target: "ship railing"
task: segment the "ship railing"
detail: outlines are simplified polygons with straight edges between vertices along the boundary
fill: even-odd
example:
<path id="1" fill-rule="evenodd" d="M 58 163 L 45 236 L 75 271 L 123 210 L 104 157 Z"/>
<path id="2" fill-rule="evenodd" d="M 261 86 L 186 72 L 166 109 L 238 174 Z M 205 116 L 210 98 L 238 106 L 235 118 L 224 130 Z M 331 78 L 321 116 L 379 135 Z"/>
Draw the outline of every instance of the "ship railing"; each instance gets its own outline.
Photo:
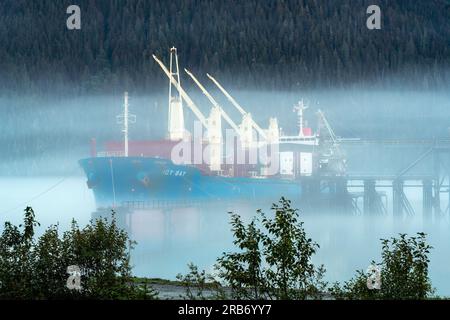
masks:
<path id="1" fill-rule="evenodd" d="M 97 152 L 97 157 L 124 157 L 125 155 L 126 154 L 122 151 L 100 151 L 102 152 Z"/>
<path id="2" fill-rule="evenodd" d="M 122 207 L 134 209 L 149 209 L 168 208 L 181 207 L 198 206 L 205 203 L 203 202 L 205 201 L 195 200 L 183 199 L 179 200 L 159 199 L 153 199 L 155 200 L 141 201 L 126 201 L 122 202 Z"/>
<path id="3" fill-rule="evenodd" d="M 304 137 L 298 136 L 283 136 L 279 138 L 279 142 L 280 144 L 287 143 L 295 143 L 313 145 L 317 145 L 318 143 L 317 137 L 315 136 L 302 136 Z"/>

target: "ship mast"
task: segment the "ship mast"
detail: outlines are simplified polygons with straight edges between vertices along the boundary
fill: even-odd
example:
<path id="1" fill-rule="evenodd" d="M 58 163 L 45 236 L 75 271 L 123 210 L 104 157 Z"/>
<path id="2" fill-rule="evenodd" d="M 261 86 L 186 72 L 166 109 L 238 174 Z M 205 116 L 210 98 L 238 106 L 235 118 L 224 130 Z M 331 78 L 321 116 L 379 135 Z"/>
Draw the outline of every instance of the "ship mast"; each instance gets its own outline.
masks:
<path id="1" fill-rule="evenodd" d="M 297 105 L 294 106 L 294 112 L 297 111 L 298 120 L 299 132 L 299 136 L 302 137 L 304 136 L 303 127 L 304 129 L 304 123 L 303 114 L 304 110 L 308 109 L 307 105 L 306 107 L 303 100 L 303 99 L 299 101 Z"/>
<path id="2" fill-rule="evenodd" d="M 124 104 L 123 106 L 124 110 L 122 115 L 118 115 L 117 118 L 117 123 L 119 124 L 123 124 L 122 130 L 124 137 L 124 156 L 128 158 L 129 150 L 128 138 L 129 128 L 129 123 L 135 123 L 136 121 L 136 117 L 134 114 L 130 114 L 129 111 L 129 105 L 128 92 L 124 92 Z"/>

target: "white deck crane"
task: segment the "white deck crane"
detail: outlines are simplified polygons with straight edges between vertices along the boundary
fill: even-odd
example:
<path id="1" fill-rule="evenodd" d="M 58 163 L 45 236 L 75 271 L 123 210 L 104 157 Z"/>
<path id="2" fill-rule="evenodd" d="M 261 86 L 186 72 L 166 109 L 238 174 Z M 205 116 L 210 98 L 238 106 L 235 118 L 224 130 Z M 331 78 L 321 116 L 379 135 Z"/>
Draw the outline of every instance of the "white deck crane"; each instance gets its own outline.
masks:
<path id="1" fill-rule="evenodd" d="M 200 89 L 202 92 L 208 99 L 212 104 L 214 107 L 219 109 L 222 116 L 233 129 L 240 135 L 240 131 L 238 127 L 234 122 L 218 103 L 209 93 L 193 74 L 188 70 L 184 69 L 186 73 L 190 76 Z"/>
<path id="2" fill-rule="evenodd" d="M 274 142 L 278 142 L 279 134 L 278 124 L 276 118 L 270 118 L 270 124 L 269 129 L 267 133 L 252 119 L 251 114 L 245 111 L 237 102 L 221 85 L 215 78 L 208 74 L 207 73 L 208 78 L 212 81 L 234 106 L 240 112 L 243 117 L 243 127 L 249 125 L 254 128 L 258 133 L 265 141 L 273 143 Z"/>
<path id="3" fill-rule="evenodd" d="M 166 67 L 155 55 L 152 55 L 154 60 L 159 64 L 161 68 L 167 76 L 172 84 L 173 84 L 180 94 L 182 98 L 187 104 L 188 106 L 196 116 L 198 119 L 207 130 L 208 128 L 207 120 L 206 118 L 191 99 L 180 85 Z"/>
<path id="4" fill-rule="evenodd" d="M 178 91 L 178 95 L 172 92 L 172 87 L 173 85 L 170 81 L 169 86 L 169 101 L 168 124 L 168 136 L 169 140 L 174 141 L 185 139 L 185 134 L 183 106 L 182 101 L 181 95 Z M 177 49 L 173 46 L 170 50 L 170 59 L 169 70 L 170 74 L 176 78 L 178 84 L 180 84 L 180 77 L 178 61 Z"/>
<path id="5" fill-rule="evenodd" d="M 332 141 L 333 145 L 338 145 L 337 138 L 333 130 L 325 116 L 323 112 L 319 109 L 317 112 L 321 121 L 322 121 L 329 134 Z"/>
<path id="6" fill-rule="evenodd" d="M 327 139 L 323 139 L 322 133 L 320 133 L 320 137 L 324 140 L 322 144 L 325 150 L 322 154 L 320 161 L 320 166 L 324 165 L 336 175 L 344 175 L 346 172 L 346 159 L 345 155 L 343 151 L 340 147 L 339 140 L 340 140 L 335 134 L 331 126 L 325 116 L 323 112 L 319 109 L 317 113 L 322 124 L 325 128 L 329 136 L 331 143 L 326 141 Z M 320 123 L 319 126 L 320 129 Z"/>
<path id="7" fill-rule="evenodd" d="M 221 117 L 220 109 L 213 107 L 208 118 L 206 118 L 174 77 L 173 75 L 159 59 L 153 54 L 153 59 L 159 64 L 161 68 L 180 94 L 182 98 L 187 104 L 204 127 L 206 128 L 208 137 L 209 157 L 209 166 L 212 171 L 221 171 L 222 155 L 222 140 Z"/>

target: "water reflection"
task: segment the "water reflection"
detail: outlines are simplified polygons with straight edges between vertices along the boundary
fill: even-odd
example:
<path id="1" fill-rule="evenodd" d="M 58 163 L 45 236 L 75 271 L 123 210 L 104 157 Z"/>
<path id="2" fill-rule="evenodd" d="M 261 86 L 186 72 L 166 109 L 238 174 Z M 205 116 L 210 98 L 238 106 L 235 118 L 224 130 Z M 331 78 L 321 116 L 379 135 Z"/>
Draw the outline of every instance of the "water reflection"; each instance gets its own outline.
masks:
<path id="1" fill-rule="evenodd" d="M 188 207 L 148 209 L 125 213 L 122 221 L 132 237 L 138 244 L 131 257 L 136 275 L 173 279 L 177 273 L 188 271 L 185 264 L 192 262 L 211 272 L 216 259 L 223 251 L 234 250 L 227 212 L 232 211 L 239 213 L 247 223 L 256 215 L 256 209 L 261 208 L 270 216 L 270 200 L 260 205 L 244 203 L 219 203 Z M 430 274 L 434 285 L 441 295 L 450 295 L 449 267 L 450 239 L 448 218 L 444 217 L 435 221 L 426 221 L 417 209 L 416 216 L 394 219 L 391 213 L 384 216 L 368 216 L 353 214 L 337 214 L 322 212 L 301 212 L 301 218 L 310 237 L 321 246 L 313 261 L 318 264 L 324 264 L 327 269 L 326 279 L 330 282 L 348 280 L 354 275 L 357 269 L 366 269 L 372 260 L 380 261 L 381 246 L 380 239 L 396 236 L 400 233 L 414 234 L 423 231 L 428 234 L 429 243 L 434 247 L 431 254 Z M 420 203 L 419 199 L 413 199 L 412 203 Z M 301 204 L 293 203 L 297 208 Z"/>

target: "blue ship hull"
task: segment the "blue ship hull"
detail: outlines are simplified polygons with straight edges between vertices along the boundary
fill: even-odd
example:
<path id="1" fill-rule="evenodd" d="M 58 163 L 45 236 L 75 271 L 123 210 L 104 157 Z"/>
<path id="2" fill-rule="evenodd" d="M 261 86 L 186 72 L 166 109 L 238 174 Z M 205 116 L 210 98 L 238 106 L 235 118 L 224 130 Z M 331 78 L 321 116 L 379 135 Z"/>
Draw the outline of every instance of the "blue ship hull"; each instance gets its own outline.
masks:
<path id="1" fill-rule="evenodd" d="M 79 160 L 79 162 L 87 177 L 87 185 L 92 189 L 98 207 L 114 206 L 129 202 L 146 202 L 154 200 L 186 201 L 201 201 L 216 200 L 220 201 L 235 200 L 243 200 L 248 201 L 266 199 L 276 199 L 282 196 L 295 200 L 299 199 L 302 195 L 302 185 L 300 180 L 292 180 L 277 178 L 229 177 L 204 175 L 197 167 L 182 165 L 176 165 L 168 159 L 145 157 L 97 157 Z"/>

